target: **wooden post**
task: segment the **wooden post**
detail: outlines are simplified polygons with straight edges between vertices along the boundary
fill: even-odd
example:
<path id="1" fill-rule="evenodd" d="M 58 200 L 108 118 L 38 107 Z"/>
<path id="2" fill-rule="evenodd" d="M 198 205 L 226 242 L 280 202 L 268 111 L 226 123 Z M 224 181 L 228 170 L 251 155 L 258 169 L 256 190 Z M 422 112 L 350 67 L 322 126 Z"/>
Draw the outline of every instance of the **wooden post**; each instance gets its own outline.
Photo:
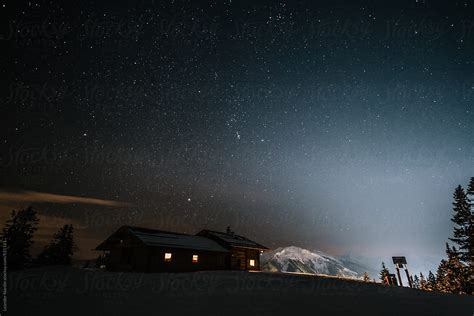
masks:
<path id="1" fill-rule="evenodd" d="M 414 287 L 412 286 L 412 282 L 407 268 L 405 265 L 405 270 L 407 278 L 410 288 Z"/>
<path id="2" fill-rule="evenodd" d="M 399 283 L 400 285 L 398 286 L 403 286 L 402 280 L 400 274 L 399 268 L 397 264 L 396 266 L 396 269 Z"/>

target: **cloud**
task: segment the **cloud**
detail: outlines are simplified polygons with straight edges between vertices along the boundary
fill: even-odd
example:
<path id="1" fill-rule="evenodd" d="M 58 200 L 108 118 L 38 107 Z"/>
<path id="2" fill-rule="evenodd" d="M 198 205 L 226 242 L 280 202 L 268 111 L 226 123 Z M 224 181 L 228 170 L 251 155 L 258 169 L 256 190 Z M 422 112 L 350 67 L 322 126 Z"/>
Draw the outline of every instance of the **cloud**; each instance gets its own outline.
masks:
<path id="1" fill-rule="evenodd" d="M 40 192 L 31 191 L 11 192 L 0 191 L 0 202 L 36 202 L 40 203 L 44 202 L 64 204 L 76 203 L 109 206 L 122 207 L 133 206 L 129 203 L 95 198 L 91 198 L 78 196 L 62 195 Z"/>

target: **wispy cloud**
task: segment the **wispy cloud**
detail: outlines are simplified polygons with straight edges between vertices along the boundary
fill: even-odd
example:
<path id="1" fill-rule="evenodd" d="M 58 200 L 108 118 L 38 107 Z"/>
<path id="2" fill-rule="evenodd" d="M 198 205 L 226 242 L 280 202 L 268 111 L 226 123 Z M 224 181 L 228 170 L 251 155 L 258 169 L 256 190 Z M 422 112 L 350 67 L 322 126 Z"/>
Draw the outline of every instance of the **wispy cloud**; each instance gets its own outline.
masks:
<path id="1" fill-rule="evenodd" d="M 122 207 L 133 206 L 129 203 L 102 199 L 77 196 L 63 195 L 54 194 L 41 192 L 29 191 L 12 192 L 0 191 L 0 202 L 36 202 L 40 203 L 44 202 L 64 204 L 75 203 L 108 206 Z"/>

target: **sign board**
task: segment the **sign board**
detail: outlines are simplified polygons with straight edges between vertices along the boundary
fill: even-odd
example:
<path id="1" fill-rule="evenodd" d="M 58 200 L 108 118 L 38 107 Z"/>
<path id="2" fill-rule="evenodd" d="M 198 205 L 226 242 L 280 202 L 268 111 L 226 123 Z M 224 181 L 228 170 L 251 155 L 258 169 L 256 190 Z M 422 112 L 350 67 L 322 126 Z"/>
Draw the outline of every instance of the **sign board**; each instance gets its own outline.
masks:
<path id="1" fill-rule="evenodd" d="M 407 264 L 406 258 L 403 256 L 399 256 L 397 257 L 392 257 L 393 263 L 398 265 Z"/>

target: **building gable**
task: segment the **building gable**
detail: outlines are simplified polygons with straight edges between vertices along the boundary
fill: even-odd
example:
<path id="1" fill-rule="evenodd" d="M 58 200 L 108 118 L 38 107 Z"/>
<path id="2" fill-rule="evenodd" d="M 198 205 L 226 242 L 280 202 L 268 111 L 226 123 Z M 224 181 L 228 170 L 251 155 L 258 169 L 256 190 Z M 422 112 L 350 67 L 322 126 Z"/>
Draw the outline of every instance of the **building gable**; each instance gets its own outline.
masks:
<path id="1" fill-rule="evenodd" d="M 133 245 L 139 243 L 146 246 L 153 247 L 178 248 L 220 252 L 228 252 L 228 250 L 211 239 L 201 236 L 191 235 L 144 228 L 129 226 L 122 226 L 113 234 L 96 248 L 98 250 L 107 250 L 115 246 L 118 242 L 126 240 L 131 242 Z"/>
<path id="2" fill-rule="evenodd" d="M 233 233 L 229 228 L 227 232 L 221 232 L 209 230 L 202 230 L 195 235 L 206 237 L 216 241 L 221 245 L 229 249 L 233 247 L 246 248 L 260 250 L 267 250 L 268 248 L 260 244 L 242 236 Z"/>

